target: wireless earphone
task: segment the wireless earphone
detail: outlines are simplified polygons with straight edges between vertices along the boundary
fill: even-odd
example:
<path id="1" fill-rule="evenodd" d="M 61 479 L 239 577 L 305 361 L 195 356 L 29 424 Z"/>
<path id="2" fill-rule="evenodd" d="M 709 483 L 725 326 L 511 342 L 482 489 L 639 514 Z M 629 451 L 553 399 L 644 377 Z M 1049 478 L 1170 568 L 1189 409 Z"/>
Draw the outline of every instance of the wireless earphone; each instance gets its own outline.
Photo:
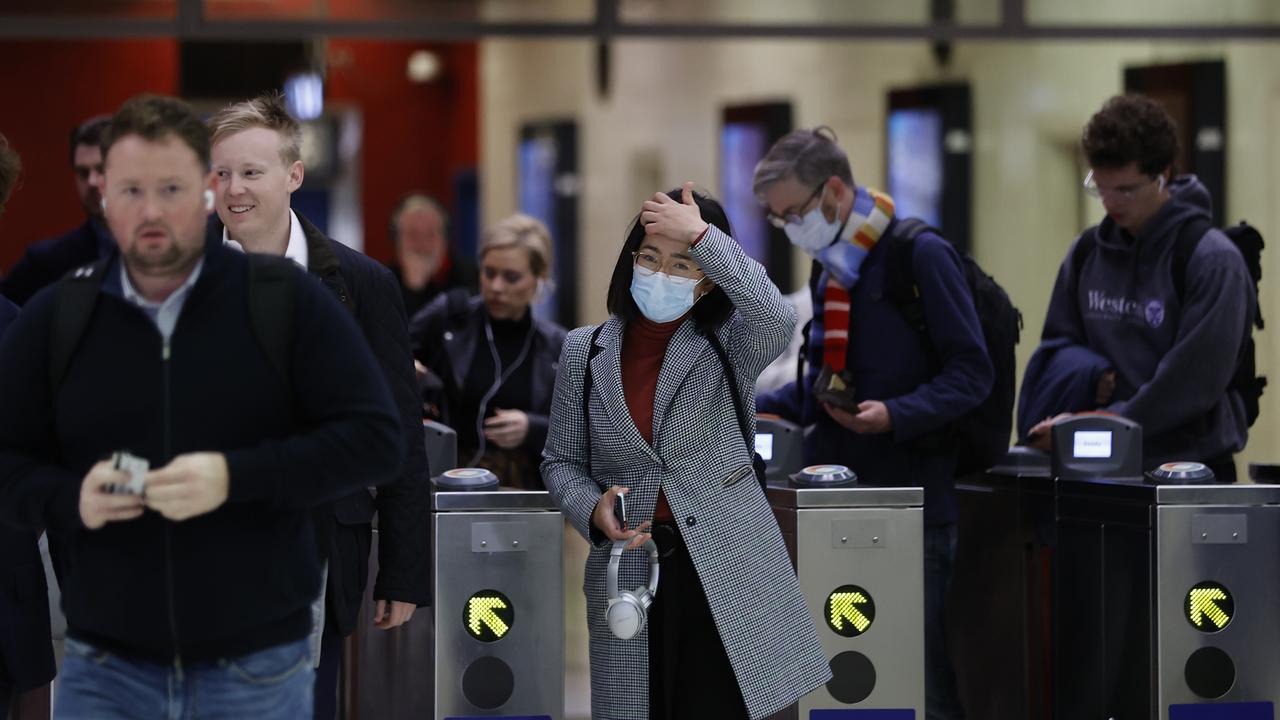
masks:
<path id="1" fill-rule="evenodd" d="M 608 604 L 606 610 L 606 621 L 612 633 L 619 639 L 629 640 L 635 637 L 644 629 L 647 619 L 647 611 L 651 606 L 657 591 L 659 578 L 659 552 L 655 542 L 651 538 L 641 546 L 649 553 L 649 576 L 648 585 L 620 593 L 618 589 L 618 580 L 622 554 L 630 540 L 620 540 L 615 542 L 612 548 L 607 573 Z"/>
<path id="2" fill-rule="evenodd" d="M 205 211 L 210 211 L 214 210 L 215 196 L 213 190 L 207 188 L 204 192 Z"/>

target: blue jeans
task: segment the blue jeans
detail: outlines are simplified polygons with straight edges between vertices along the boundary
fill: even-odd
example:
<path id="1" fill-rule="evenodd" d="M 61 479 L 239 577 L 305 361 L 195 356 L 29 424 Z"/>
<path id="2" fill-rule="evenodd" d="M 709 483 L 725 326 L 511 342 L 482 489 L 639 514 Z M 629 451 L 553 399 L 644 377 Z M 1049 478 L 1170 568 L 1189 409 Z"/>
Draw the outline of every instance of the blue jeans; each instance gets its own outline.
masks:
<path id="1" fill-rule="evenodd" d="M 54 703 L 54 718 L 59 720 L 144 718 L 149 719 L 184 720 L 213 718 L 278 720 L 310 718 L 313 710 L 313 673 L 307 640 L 303 639 L 237 657 L 186 665 L 166 665 L 123 658 L 68 637 L 64 663 L 57 682 Z"/>
<path id="2" fill-rule="evenodd" d="M 925 703 L 927 720 L 961 720 L 965 716 L 959 702 L 957 687 L 946 640 L 946 602 L 956 550 L 957 528 L 955 524 L 925 526 L 924 533 L 924 572 L 925 594 L 924 612 L 925 638 Z"/>

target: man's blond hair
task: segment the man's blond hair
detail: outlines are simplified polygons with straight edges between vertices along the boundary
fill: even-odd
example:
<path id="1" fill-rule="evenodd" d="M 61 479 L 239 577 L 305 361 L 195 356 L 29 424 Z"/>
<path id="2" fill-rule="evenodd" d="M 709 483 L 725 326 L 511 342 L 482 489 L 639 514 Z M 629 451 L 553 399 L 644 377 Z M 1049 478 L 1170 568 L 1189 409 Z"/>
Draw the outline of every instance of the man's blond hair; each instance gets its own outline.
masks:
<path id="1" fill-rule="evenodd" d="M 276 131 L 281 138 L 280 153 L 281 159 L 286 168 L 301 159 L 302 129 L 300 123 L 286 112 L 283 92 L 272 91 L 248 100 L 231 104 L 216 113 L 208 122 L 212 134 L 211 145 L 215 145 L 223 139 L 240 132 L 255 128 L 264 128 Z"/>

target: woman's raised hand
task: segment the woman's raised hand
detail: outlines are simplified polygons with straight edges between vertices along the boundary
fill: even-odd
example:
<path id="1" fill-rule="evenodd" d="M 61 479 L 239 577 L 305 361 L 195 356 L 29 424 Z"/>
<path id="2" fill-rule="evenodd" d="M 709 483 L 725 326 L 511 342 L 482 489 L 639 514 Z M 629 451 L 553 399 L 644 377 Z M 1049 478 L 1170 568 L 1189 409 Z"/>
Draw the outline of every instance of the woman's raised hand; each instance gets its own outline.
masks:
<path id="1" fill-rule="evenodd" d="M 691 243 L 698 239 L 707 228 L 709 224 L 703 220 L 699 209 L 694 200 L 692 182 L 685 182 L 682 191 L 682 201 L 678 202 L 665 193 L 658 193 L 651 199 L 643 203 L 640 220 L 647 234 L 659 234 L 673 239 Z"/>

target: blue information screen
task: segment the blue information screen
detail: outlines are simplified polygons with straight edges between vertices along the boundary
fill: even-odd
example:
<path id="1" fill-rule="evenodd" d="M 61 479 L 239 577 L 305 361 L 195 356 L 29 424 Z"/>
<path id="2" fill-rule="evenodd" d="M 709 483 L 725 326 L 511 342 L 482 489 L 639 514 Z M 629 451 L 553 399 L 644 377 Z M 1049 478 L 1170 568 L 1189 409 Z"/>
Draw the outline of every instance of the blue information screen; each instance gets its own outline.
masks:
<path id="1" fill-rule="evenodd" d="M 1273 702 L 1246 702 L 1244 703 L 1183 704 L 1169 705 L 1169 720 L 1275 720 Z"/>
<path id="2" fill-rule="evenodd" d="M 809 720 L 916 720 L 916 712 L 912 709 L 814 709 L 809 712 Z"/>

